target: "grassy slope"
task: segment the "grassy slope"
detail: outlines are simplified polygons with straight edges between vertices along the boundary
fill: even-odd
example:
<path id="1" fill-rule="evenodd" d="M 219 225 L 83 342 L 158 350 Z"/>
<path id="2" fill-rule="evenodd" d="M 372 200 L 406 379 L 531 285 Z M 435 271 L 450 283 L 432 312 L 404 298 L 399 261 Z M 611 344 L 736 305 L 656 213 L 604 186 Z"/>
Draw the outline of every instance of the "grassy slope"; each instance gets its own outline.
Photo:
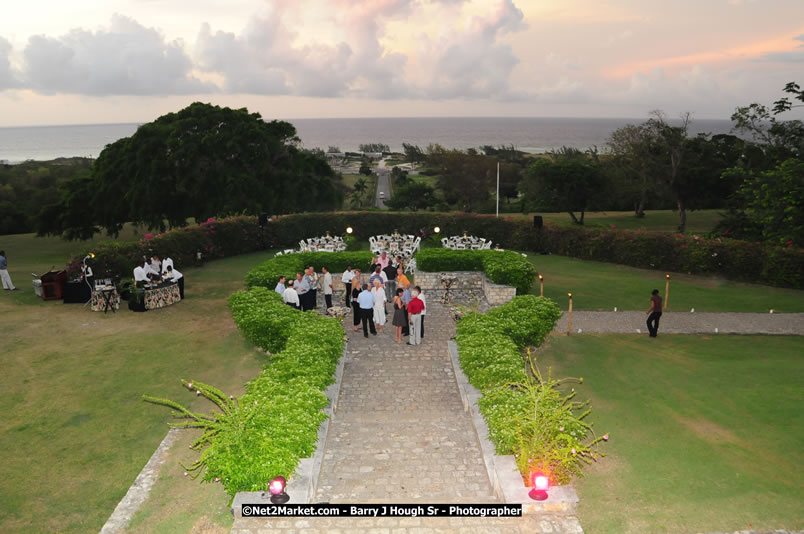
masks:
<path id="1" fill-rule="evenodd" d="M 800 409 L 803 403 L 804 339 L 797 337 L 719 336 L 665 336 L 657 340 L 630 336 L 553 336 L 540 357 L 542 371 L 550 364 L 556 376 L 584 376 L 579 395 L 593 400 L 592 420 L 598 433 L 610 432 L 611 439 L 603 448 L 609 455 L 587 470 L 587 475 L 576 483 L 581 500 L 579 516 L 588 534 L 617 534 L 663 532 L 735 531 L 739 529 L 804 528 L 801 504 L 804 500 L 804 485 L 799 473 L 804 462 L 804 418 Z"/>
<path id="2" fill-rule="evenodd" d="M 226 305 L 226 297 L 241 286 L 245 272 L 270 254 L 258 253 L 210 263 L 200 269 L 182 269 L 187 279 L 187 300 L 174 306 L 140 315 L 124 310 L 114 314 L 93 313 L 80 305 L 38 301 L 22 273 L 11 271 L 22 291 L 1 295 L 0 314 L 3 318 L 3 371 L 0 375 L 0 410 L 6 414 L 0 426 L 0 450 L 5 451 L 0 486 L 0 532 L 91 532 L 99 529 L 164 436 L 170 411 L 140 401 L 142 393 L 169 397 L 203 409 L 210 407 L 181 388 L 179 378 L 204 380 L 238 394 L 247 380 L 255 376 L 265 359 L 242 339 Z M 29 236 L 3 237 L 3 242 L 17 270 L 43 271 L 53 263 L 63 263 L 68 252 L 78 248 L 50 240 L 34 240 Z"/>
<path id="3" fill-rule="evenodd" d="M 664 295 L 665 273 L 613 264 L 581 260 L 554 255 L 544 256 L 528 252 L 528 258 L 545 278 L 545 295 L 557 301 L 563 310 L 567 308 L 567 292 L 573 292 L 573 307 L 577 310 L 611 310 L 616 306 L 620 310 L 648 310 L 650 293 L 655 287 Z M 731 311 L 736 312 L 768 312 L 771 308 L 779 312 L 804 312 L 804 291 L 738 283 L 722 279 L 673 273 L 671 277 L 670 296 L 667 311 L 688 311 L 693 307 L 699 312 Z M 530 292 L 539 295 L 539 285 L 536 279 Z"/>

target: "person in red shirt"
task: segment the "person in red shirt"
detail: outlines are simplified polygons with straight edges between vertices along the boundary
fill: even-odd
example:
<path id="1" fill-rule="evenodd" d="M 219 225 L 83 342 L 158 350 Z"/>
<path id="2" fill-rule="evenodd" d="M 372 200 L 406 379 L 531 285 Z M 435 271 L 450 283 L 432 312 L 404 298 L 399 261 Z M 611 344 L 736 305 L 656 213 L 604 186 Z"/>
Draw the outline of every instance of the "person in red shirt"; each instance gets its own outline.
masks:
<path id="1" fill-rule="evenodd" d="M 662 299 L 659 295 L 658 289 L 653 289 L 652 294 L 650 308 L 646 313 L 648 314 L 647 327 L 649 331 L 650 337 L 657 337 L 660 317 L 662 316 Z"/>
<path id="2" fill-rule="evenodd" d="M 408 306 L 408 312 L 410 327 L 410 336 L 407 344 L 412 345 L 416 345 L 421 344 L 421 321 L 422 317 L 421 313 L 425 310 L 425 304 L 418 298 L 419 292 L 414 289 L 411 292 L 411 300 Z"/>

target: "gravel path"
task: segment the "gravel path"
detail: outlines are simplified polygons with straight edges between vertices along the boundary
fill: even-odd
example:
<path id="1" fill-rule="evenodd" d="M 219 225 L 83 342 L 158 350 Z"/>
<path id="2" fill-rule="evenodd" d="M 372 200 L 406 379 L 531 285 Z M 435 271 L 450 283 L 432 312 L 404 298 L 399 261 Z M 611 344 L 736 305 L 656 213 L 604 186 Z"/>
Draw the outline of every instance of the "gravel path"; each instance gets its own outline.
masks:
<path id="1" fill-rule="evenodd" d="M 804 335 L 804 313 L 784 314 L 756 313 L 716 313 L 664 312 L 660 320 L 659 334 L 761 334 L 784 335 Z M 646 313 L 633 311 L 623 312 L 606 312 L 574 311 L 572 321 L 572 333 L 601 333 L 616 333 L 647 334 Z M 554 331 L 567 332 L 567 313 L 565 311 Z"/>

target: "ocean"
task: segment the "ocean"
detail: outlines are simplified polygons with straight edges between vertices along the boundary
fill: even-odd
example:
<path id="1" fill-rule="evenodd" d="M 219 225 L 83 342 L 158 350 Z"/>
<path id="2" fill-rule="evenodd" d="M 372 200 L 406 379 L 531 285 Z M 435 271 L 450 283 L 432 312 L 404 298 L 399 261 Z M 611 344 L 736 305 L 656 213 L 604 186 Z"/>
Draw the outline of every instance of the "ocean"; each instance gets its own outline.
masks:
<path id="1" fill-rule="evenodd" d="M 319 147 L 326 151 L 329 146 L 335 146 L 344 151 L 357 151 L 361 143 L 384 143 L 395 151 L 402 151 L 402 142 L 418 145 L 424 148 L 431 143 L 437 143 L 449 148 L 467 149 L 488 145 L 513 145 L 520 150 L 532 153 L 546 152 L 566 146 L 584 150 L 594 146 L 603 151 L 607 139 L 614 130 L 627 124 L 640 124 L 640 119 L 557 118 L 468 118 L 353 118 L 331 119 L 289 119 L 295 126 L 305 148 Z M 78 156 L 96 158 L 107 144 L 134 133 L 139 124 L 126 124 L 72 125 L 0 128 L 0 161 L 15 163 L 31 159 L 40 160 Z M 690 134 L 707 133 L 717 134 L 730 132 L 733 124 L 727 120 L 694 120 L 690 129 Z"/>

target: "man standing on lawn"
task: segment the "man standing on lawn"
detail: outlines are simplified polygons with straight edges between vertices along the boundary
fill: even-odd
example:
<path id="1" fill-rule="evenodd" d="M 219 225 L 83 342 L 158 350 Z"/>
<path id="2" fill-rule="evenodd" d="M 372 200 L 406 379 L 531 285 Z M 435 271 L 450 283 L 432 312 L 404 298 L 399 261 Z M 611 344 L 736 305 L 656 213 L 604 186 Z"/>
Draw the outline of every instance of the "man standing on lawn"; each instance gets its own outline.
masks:
<path id="1" fill-rule="evenodd" d="M 647 323 L 647 327 L 649 331 L 650 337 L 657 337 L 660 317 L 662 316 L 662 306 L 663 302 L 661 297 L 659 295 L 659 289 L 653 289 L 652 294 L 650 308 L 646 313 L 648 316 Z"/>
<path id="2" fill-rule="evenodd" d="M 6 254 L 4 250 L 0 250 L 0 278 L 2 281 L 3 289 L 12 291 L 16 290 L 8 273 L 7 266 L 7 261 Z"/>

